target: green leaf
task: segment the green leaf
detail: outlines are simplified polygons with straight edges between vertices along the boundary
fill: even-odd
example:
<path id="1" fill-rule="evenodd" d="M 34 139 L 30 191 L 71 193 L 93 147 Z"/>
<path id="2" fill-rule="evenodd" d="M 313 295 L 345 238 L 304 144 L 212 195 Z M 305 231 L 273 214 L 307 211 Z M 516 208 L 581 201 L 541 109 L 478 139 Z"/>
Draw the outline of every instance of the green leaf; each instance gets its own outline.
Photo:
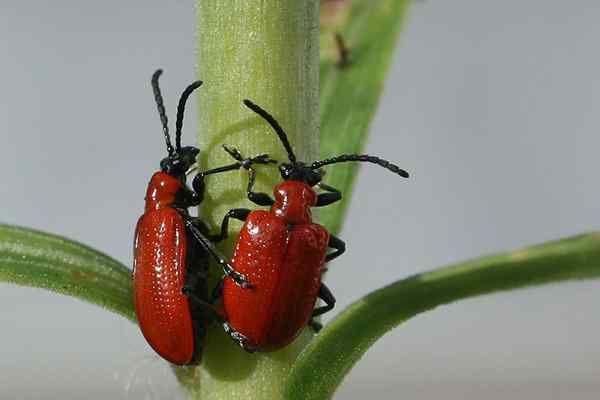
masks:
<path id="1" fill-rule="evenodd" d="M 362 153 L 367 140 L 370 123 L 374 116 L 392 58 L 396 40 L 401 29 L 411 0 L 366 0 L 338 1 L 322 1 L 321 12 L 320 112 L 321 116 L 320 153 L 322 158 L 344 153 Z M 341 229 L 344 215 L 358 168 L 357 163 L 349 163 L 339 167 L 331 167 L 327 170 L 326 183 L 341 190 L 346 196 L 341 202 L 323 209 L 320 213 L 320 222 L 335 234 Z M 334 36 L 336 32 L 340 34 L 350 52 L 349 64 L 343 68 L 338 65 L 339 55 Z"/>
<path id="2" fill-rule="evenodd" d="M 600 277 L 600 233 L 592 233 L 547 243 L 517 251 L 489 256 L 421 274 L 399 281 L 372 293 L 353 304 L 336 317 L 308 346 L 298 358 L 290 374 L 286 389 L 286 399 L 301 399 L 306 400 L 329 399 L 349 371 L 375 341 L 402 322 L 420 313 L 454 301 L 493 292 L 568 280 L 596 278 Z"/>
<path id="3" fill-rule="evenodd" d="M 135 322 L 131 278 L 131 271 L 115 260 L 97 251 L 77 242 L 58 236 L 29 229 L 14 226 L 0 225 L 0 281 L 26 286 L 43 288 L 87 301 L 108 309 Z"/>

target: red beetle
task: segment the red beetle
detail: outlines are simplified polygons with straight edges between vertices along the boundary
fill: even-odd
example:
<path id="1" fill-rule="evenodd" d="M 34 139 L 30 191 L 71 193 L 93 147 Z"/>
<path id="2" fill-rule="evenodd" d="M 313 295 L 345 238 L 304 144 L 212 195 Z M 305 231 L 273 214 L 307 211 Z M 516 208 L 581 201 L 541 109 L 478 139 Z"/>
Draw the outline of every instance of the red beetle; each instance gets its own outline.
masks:
<path id="1" fill-rule="evenodd" d="M 242 163 L 236 163 L 197 174 L 193 182 L 193 191 L 185 185 L 186 175 L 195 163 L 199 149 L 192 147 L 181 147 L 181 132 L 185 103 L 190 94 L 201 85 L 201 81 L 194 82 L 185 89 L 179 101 L 176 126 L 176 148 L 171 145 L 166 114 L 158 82 L 162 70 L 157 70 L 152 76 L 152 85 L 166 141 L 168 156 L 161 161 L 161 170 L 153 175 L 147 189 L 145 211 L 138 221 L 135 232 L 133 278 L 135 310 L 141 331 L 152 348 L 165 359 L 175 364 L 191 364 L 199 362 L 206 324 L 215 319 L 223 321 L 211 305 L 214 298 L 209 298 L 207 284 L 209 257 L 215 258 L 222 266 L 226 274 L 241 286 L 249 286 L 244 276 L 236 272 L 228 262 L 215 248 L 212 242 L 223 239 L 220 235 L 211 236 L 202 220 L 188 216 L 187 208 L 200 204 L 203 198 L 205 175 L 241 168 Z M 245 162 L 262 162 L 260 157 Z"/>
<path id="2" fill-rule="evenodd" d="M 278 135 L 288 154 L 289 162 L 279 165 L 280 174 L 284 181 L 273 188 L 275 200 L 265 193 L 252 192 L 256 174 L 247 161 L 242 166 L 250 171 L 247 192 L 248 199 L 261 206 L 271 206 L 270 211 L 241 209 L 230 210 L 223 222 L 222 232 L 226 232 L 228 216 L 244 221 L 231 261 L 235 269 L 246 276 L 252 285 L 251 289 L 242 289 L 230 279 L 224 278 L 223 302 L 230 333 L 247 351 L 271 351 L 284 347 L 295 339 L 305 325 L 310 322 L 316 330 L 320 326 L 311 319 L 333 309 L 335 302 L 334 296 L 321 280 L 325 262 L 331 261 L 345 251 L 345 243 L 318 224 L 312 222 L 311 207 L 322 207 L 341 200 L 341 192 L 321 182 L 323 174 L 319 167 L 340 162 L 355 161 L 375 163 L 403 177 L 408 177 L 408 173 L 392 163 L 374 156 L 347 154 L 308 164 L 297 161 L 285 132 L 271 115 L 247 99 L 244 104 L 265 119 Z M 237 150 L 225 148 L 239 162 L 244 161 Z M 324 301 L 325 305 L 314 309 L 317 297 Z M 317 186 L 326 192 L 318 195 L 312 187 Z M 333 252 L 327 253 L 327 248 L 334 248 Z"/>

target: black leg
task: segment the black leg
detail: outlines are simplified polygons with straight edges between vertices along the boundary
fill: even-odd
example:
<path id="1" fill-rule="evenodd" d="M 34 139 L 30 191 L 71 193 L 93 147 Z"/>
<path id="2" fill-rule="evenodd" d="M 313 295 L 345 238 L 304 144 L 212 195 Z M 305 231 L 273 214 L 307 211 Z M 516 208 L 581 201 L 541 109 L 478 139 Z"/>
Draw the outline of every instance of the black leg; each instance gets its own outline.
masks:
<path id="1" fill-rule="evenodd" d="M 224 280 L 222 279 L 221 278 L 213 290 L 211 297 L 210 303 L 213 304 L 220 298 L 222 297 L 224 284 Z"/>
<path id="2" fill-rule="evenodd" d="M 236 147 L 229 147 L 223 144 L 222 147 L 229 155 L 240 163 L 241 167 L 248 170 L 252 164 L 277 164 L 278 161 L 271 159 L 268 154 L 262 154 L 255 157 L 248 158 L 244 158 Z"/>
<path id="3" fill-rule="evenodd" d="M 197 174 L 196 174 L 192 182 L 192 187 L 194 191 L 199 199 L 203 200 L 205 190 L 205 186 L 204 175 L 200 173 L 199 173 Z"/>
<path id="4" fill-rule="evenodd" d="M 313 330 L 316 334 L 317 333 L 323 328 L 323 325 L 319 322 L 315 321 L 311 316 L 311 318 L 308 324 Z"/>
<path id="5" fill-rule="evenodd" d="M 221 226 L 220 234 L 216 235 L 210 235 L 209 238 L 212 242 L 218 242 L 223 240 L 227 238 L 229 219 L 232 218 L 242 221 L 245 221 L 247 217 L 251 210 L 242 208 L 232 209 L 224 216 Z"/>
<path id="6" fill-rule="evenodd" d="M 256 173 L 254 169 L 248 167 L 249 175 L 249 179 L 247 189 L 247 196 L 249 200 L 256 204 L 260 206 L 269 206 L 273 205 L 275 201 L 267 194 L 262 192 L 253 192 L 253 187 L 255 183 L 255 177 Z"/>
<path id="7" fill-rule="evenodd" d="M 231 164 L 219 167 L 218 167 L 204 171 L 198 174 L 203 176 L 202 177 L 213 174 L 229 171 L 234 170 L 241 168 L 243 164 L 241 162 L 237 162 L 232 164 Z"/>
<path id="8" fill-rule="evenodd" d="M 257 349 L 256 349 L 248 343 L 248 339 L 243 335 L 238 332 L 230 326 L 227 322 L 222 322 L 222 326 L 226 334 L 228 334 L 234 341 L 238 343 L 238 345 L 246 351 L 250 353 L 254 353 Z"/>
<path id="9" fill-rule="evenodd" d="M 326 255 L 325 260 L 325 262 L 328 262 L 336 258 L 345 252 L 346 246 L 344 241 L 333 235 L 330 235 L 328 246 L 328 247 L 333 248 L 336 250 Z"/>
<path id="10" fill-rule="evenodd" d="M 240 286 L 244 288 L 248 288 L 252 287 L 243 274 L 237 272 L 229 262 L 212 243 L 202 233 L 195 225 L 192 218 L 185 218 L 185 224 L 189 231 L 196 240 L 217 262 L 223 268 L 224 274 L 232 279 Z"/>
<path id="11" fill-rule="evenodd" d="M 342 199 L 342 193 L 337 189 L 327 185 L 321 182 L 317 185 L 321 188 L 329 193 L 323 193 L 318 195 L 317 202 L 314 207 L 320 207 L 329 205 L 338 201 Z"/>
<path id="12" fill-rule="evenodd" d="M 181 208 L 186 209 L 190 207 L 197 206 L 201 203 L 202 200 L 201 195 L 189 189 L 189 188 L 185 186 L 177 192 L 175 196 L 175 202 L 174 200 L 175 205 Z"/>
<path id="13" fill-rule="evenodd" d="M 275 202 L 268 194 L 260 192 L 253 192 L 253 188 L 255 181 L 256 171 L 252 168 L 252 164 L 277 164 L 277 161 L 270 159 L 268 155 L 264 154 L 251 158 L 244 158 L 236 148 L 223 145 L 223 149 L 233 158 L 238 161 L 243 168 L 249 171 L 249 179 L 247 189 L 247 196 L 249 200 L 260 206 L 270 206 Z"/>
<path id="14" fill-rule="evenodd" d="M 206 320 L 213 321 L 217 321 L 223 323 L 224 319 L 212 305 L 207 302 L 197 295 L 191 287 L 186 284 L 182 289 L 182 293 L 188 297 L 194 304 L 194 308 L 198 310 Z"/>
<path id="15" fill-rule="evenodd" d="M 198 296 L 201 294 L 203 299 L 206 299 L 207 287 L 206 289 L 207 274 L 207 270 L 200 267 L 199 263 L 195 265 L 188 263 L 188 267 L 186 272 L 185 281 L 183 288 L 184 293 L 192 292 Z"/>
<path id="16" fill-rule="evenodd" d="M 203 200 L 205 188 L 205 182 L 204 180 L 206 176 L 213 174 L 235 170 L 242 168 L 242 163 L 238 162 L 235 163 L 199 172 L 200 173 L 196 174 L 192 182 L 192 187 L 195 193 L 195 198 L 198 203 L 196 205 L 200 203 Z"/>
<path id="17" fill-rule="evenodd" d="M 315 308 L 312 313 L 312 318 L 316 317 L 325 313 L 333 309 L 336 301 L 334 296 L 326 285 L 322 283 L 319 292 L 318 297 L 324 301 L 326 305 L 319 307 Z"/>

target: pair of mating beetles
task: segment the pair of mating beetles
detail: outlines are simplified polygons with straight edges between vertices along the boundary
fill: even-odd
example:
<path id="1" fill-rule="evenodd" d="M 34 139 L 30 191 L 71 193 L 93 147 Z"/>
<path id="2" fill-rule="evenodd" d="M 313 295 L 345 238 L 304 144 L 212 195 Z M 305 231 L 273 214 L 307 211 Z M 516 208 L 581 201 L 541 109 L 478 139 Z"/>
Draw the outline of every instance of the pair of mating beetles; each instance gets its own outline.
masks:
<path id="1" fill-rule="evenodd" d="M 134 246 L 134 299 L 137 318 L 143 334 L 150 345 L 160 356 L 175 364 L 183 365 L 199 363 L 207 323 L 215 320 L 247 351 L 273 351 L 291 343 L 308 323 L 317 331 L 320 325 L 312 319 L 332 309 L 336 299 L 321 281 L 325 263 L 345 252 L 345 243 L 311 220 L 311 208 L 329 205 L 342 199 L 339 191 L 322 183 L 322 166 L 340 162 L 355 161 L 375 163 L 403 177 L 408 177 L 408 173 L 387 161 L 374 156 L 347 154 L 309 164 L 297 161 L 286 134 L 274 117 L 247 99 L 244 104 L 267 121 L 281 140 L 288 154 L 289 162 L 280 164 L 279 168 L 283 182 L 274 187 L 274 199 L 266 193 L 254 192 L 255 171 L 251 165 L 277 163 L 265 154 L 244 159 L 236 149 L 224 148 L 237 162 L 198 173 L 193 180 L 191 190 L 185 183 L 187 174 L 193 169 L 199 150 L 194 147 L 181 147 L 181 134 L 185 104 L 191 93 L 203 83 L 197 81 L 188 86 L 181 95 L 177 111 L 175 148 L 171 145 L 167 119 L 158 80 L 162 70 L 157 70 L 152 77 L 152 85 L 169 155 L 160 162 L 161 170 L 153 175 L 147 189 L 145 211 L 137 223 Z M 246 197 L 259 206 L 271 206 L 270 210 L 233 209 L 225 215 L 219 234 L 211 235 L 208 228 L 200 219 L 189 215 L 188 208 L 199 205 L 203 199 L 206 175 L 245 168 L 250 173 Z M 244 222 L 230 262 L 213 245 L 226 237 L 230 217 Z M 207 285 L 208 267 L 211 256 L 222 266 L 225 275 L 210 295 Z M 214 304 L 221 297 L 223 302 L 223 312 L 216 311 Z M 325 305 L 315 308 L 317 298 L 323 299 Z M 317 194 L 313 186 L 318 186 L 324 193 Z M 328 247 L 335 250 L 327 253 Z"/>

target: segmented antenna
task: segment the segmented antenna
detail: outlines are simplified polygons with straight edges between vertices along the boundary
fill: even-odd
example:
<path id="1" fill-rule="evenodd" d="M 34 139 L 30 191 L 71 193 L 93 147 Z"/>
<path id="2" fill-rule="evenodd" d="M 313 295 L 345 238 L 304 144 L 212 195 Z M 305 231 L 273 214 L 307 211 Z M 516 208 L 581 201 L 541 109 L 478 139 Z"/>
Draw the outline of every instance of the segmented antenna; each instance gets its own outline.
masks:
<path id="1" fill-rule="evenodd" d="M 159 85 L 159 78 L 163 72 L 160 68 L 154 72 L 152 76 L 151 83 L 157 107 L 162 125 L 166 143 L 167 148 L 169 156 L 173 156 L 174 150 L 170 140 L 168 125 L 168 121 Z"/>
<path id="2" fill-rule="evenodd" d="M 246 106 L 265 119 L 271 126 L 277 134 L 284 146 L 287 152 L 289 161 L 292 163 L 296 163 L 296 157 L 289 142 L 287 135 L 283 129 L 275 119 L 275 118 L 266 111 L 246 98 L 243 102 Z"/>
<path id="3" fill-rule="evenodd" d="M 376 164 L 382 167 L 387 169 L 392 172 L 405 178 L 408 178 L 409 176 L 408 172 L 407 172 L 396 165 L 388 161 L 375 156 L 366 155 L 350 154 L 344 154 L 335 157 L 318 161 L 313 162 L 310 167 L 312 169 L 317 169 L 323 166 L 336 163 L 343 162 L 357 161 L 362 162 L 367 162 Z"/>
<path id="4" fill-rule="evenodd" d="M 198 80 L 189 85 L 183 92 L 180 98 L 177 110 L 176 129 L 176 150 L 179 152 L 181 149 L 181 136 L 183 121 L 184 114 L 186 101 L 193 91 L 202 85 L 203 83 L 202 81 Z"/>

